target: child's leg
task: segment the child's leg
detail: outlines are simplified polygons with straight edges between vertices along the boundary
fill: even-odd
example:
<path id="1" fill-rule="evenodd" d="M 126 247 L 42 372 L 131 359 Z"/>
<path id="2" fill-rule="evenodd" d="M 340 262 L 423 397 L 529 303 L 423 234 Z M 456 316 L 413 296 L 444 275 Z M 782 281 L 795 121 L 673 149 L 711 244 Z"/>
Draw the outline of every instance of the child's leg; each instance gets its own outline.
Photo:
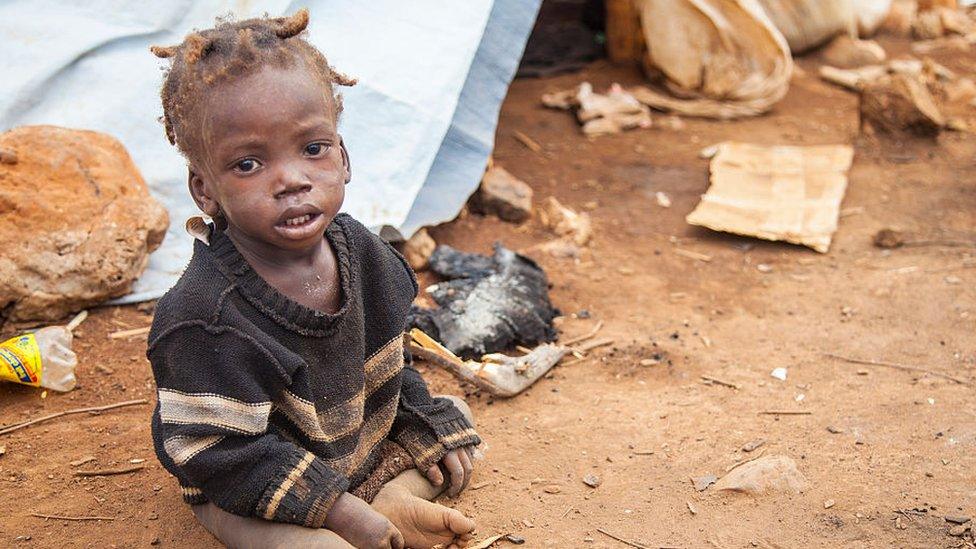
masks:
<path id="1" fill-rule="evenodd" d="M 334 532 L 324 529 L 314 529 L 286 523 L 277 523 L 256 518 L 248 518 L 235 515 L 222 510 L 211 503 L 192 506 L 193 513 L 206 529 L 230 549 L 259 549 L 272 548 L 289 549 L 297 547 L 323 549 L 354 549 L 351 545 Z"/>
<path id="2" fill-rule="evenodd" d="M 418 469 L 410 469 L 400 474 L 383 486 L 373 501 L 372 507 L 392 521 L 404 537 L 407 547 L 428 547 L 439 545 L 449 548 L 454 547 L 464 547 L 472 539 L 475 523 L 458 511 L 432 502 L 438 496 L 447 488 L 446 484 L 440 487 L 432 485 Z M 454 403 L 473 426 L 474 422 L 469 407 L 461 398 L 449 395 L 442 395 Z"/>

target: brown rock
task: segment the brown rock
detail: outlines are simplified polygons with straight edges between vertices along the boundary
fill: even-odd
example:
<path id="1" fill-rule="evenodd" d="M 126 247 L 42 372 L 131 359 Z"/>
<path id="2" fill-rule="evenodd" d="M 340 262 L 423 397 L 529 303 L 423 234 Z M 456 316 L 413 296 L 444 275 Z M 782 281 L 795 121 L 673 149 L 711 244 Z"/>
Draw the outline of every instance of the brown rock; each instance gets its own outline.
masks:
<path id="1" fill-rule="evenodd" d="M 404 256 L 407 260 L 410 266 L 416 271 L 420 271 L 427 268 L 429 259 L 436 247 L 436 243 L 424 227 L 413 235 L 404 245 Z"/>
<path id="2" fill-rule="evenodd" d="M 582 246 L 588 242 L 592 235 L 592 225 L 589 215 L 585 213 L 579 213 L 563 205 L 553 197 L 549 197 L 543 204 L 540 210 L 540 220 L 544 226 L 553 231 L 556 235 L 570 237 L 575 244 Z"/>
<path id="3" fill-rule="evenodd" d="M 503 220 L 511 222 L 522 222 L 530 217 L 532 210 L 532 201 L 533 191 L 527 184 L 518 179 L 501 167 L 494 166 L 485 173 L 481 185 L 472 202 L 473 209 L 479 213 L 495 215 Z"/>
<path id="4" fill-rule="evenodd" d="M 762 457 L 746 463 L 734 469 L 718 481 L 715 485 L 715 490 L 726 491 L 735 491 L 758 495 L 768 492 L 790 492 L 795 493 L 802 492 L 806 486 L 806 479 L 799 471 L 794 460 L 786 456 L 778 455 Z"/>
<path id="5" fill-rule="evenodd" d="M 872 40 L 859 40 L 843 34 L 834 39 L 823 51 L 823 59 L 828 65 L 843 69 L 850 69 L 881 64 L 886 60 L 886 52 L 878 43 Z"/>
<path id="6" fill-rule="evenodd" d="M 10 151 L 16 159 L 15 163 L 0 163 L 0 248 L 4 259 L 0 264 L 0 309 L 2 316 L 14 320 L 57 320 L 72 312 L 127 293 L 132 283 L 144 270 L 150 253 L 160 245 L 168 225 L 168 213 L 149 193 L 145 183 L 122 144 L 106 134 L 49 126 L 26 126 L 0 134 L 0 150 Z"/>
<path id="7" fill-rule="evenodd" d="M 861 95 L 860 107 L 861 121 L 870 125 L 876 130 L 889 133 L 909 132 L 922 136 L 936 136 L 945 125 L 945 120 L 927 87 L 918 75 L 904 74 L 895 74 L 870 83 L 865 86 Z"/>

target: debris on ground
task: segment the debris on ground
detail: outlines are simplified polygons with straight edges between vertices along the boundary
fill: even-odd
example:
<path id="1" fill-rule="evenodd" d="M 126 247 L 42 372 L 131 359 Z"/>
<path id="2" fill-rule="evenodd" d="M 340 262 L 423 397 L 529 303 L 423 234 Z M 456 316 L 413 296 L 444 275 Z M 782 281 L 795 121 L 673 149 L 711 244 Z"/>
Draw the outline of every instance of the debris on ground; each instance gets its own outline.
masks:
<path id="1" fill-rule="evenodd" d="M 641 103 L 637 99 L 618 84 L 612 84 L 605 94 L 595 93 L 590 82 L 584 82 L 571 89 L 543 95 L 542 102 L 546 107 L 565 110 L 575 110 L 584 134 L 592 136 L 617 133 L 636 128 L 649 128 L 652 124 L 650 109 Z"/>
<path id="2" fill-rule="evenodd" d="M 481 361 L 471 360 L 463 360 L 420 329 L 415 328 L 410 331 L 412 341 L 410 349 L 414 356 L 437 365 L 447 370 L 462 380 L 499 397 L 513 397 L 528 388 L 572 351 L 567 347 L 549 343 L 540 345 L 527 354 L 519 357 L 512 357 L 497 353 L 488 354 L 481 357 Z"/>
<path id="3" fill-rule="evenodd" d="M 485 354 L 512 348 L 516 345 L 530 346 L 542 342 L 552 341 L 556 335 L 552 322 L 557 313 L 551 304 L 548 293 L 548 280 L 545 273 L 535 262 L 496 243 L 494 254 L 490 256 L 462 252 L 445 245 L 439 246 L 432 255 L 429 262 L 430 271 L 446 280 L 427 288 L 427 292 L 439 307 L 430 309 L 413 307 L 407 326 L 420 328 L 453 352 L 465 358 L 478 358 Z"/>
<path id="4" fill-rule="evenodd" d="M 659 191 L 655 193 L 655 199 L 657 204 L 661 207 L 665 208 L 669 208 L 672 204 L 670 197 L 664 192 Z"/>
<path id="5" fill-rule="evenodd" d="M 784 382 L 787 378 L 787 369 L 783 367 L 778 367 L 771 371 L 771 376 Z"/>
<path id="6" fill-rule="evenodd" d="M 919 9 L 912 24 L 912 32 L 915 38 L 921 40 L 928 40 L 937 39 L 949 35 L 955 35 L 966 36 L 974 31 L 974 23 L 967 13 L 959 9 L 957 5 L 948 6 L 942 5 L 936 5 L 926 8 L 920 4 Z"/>
<path id="7" fill-rule="evenodd" d="M 827 45 L 822 52 L 822 56 L 827 65 L 843 69 L 850 69 L 873 65 L 878 65 L 884 62 L 887 56 L 882 46 L 873 40 L 862 40 L 843 35 L 836 38 Z"/>
<path id="8" fill-rule="evenodd" d="M 903 247 L 937 246 L 958 247 L 976 247 L 976 236 L 972 236 L 965 238 L 922 237 L 908 232 L 890 228 L 885 228 L 878 231 L 873 238 L 873 244 L 877 247 L 884 249 L 895 249 Z"/>
<path id="9" fill-rule="evenodd" d="M 494 165 L 485 172 L 479 189 L 471 199 L 472 212 L 496 216 L 504 221 L 519 223 L 525 221 L 531 216 L 533 192 L 531 187 L 500 166 Z"/>
<path id="10" fill-rule="evenodd" d="M 78 360 L 76 355 L 72 349 L 73 331 L 88 315 L 87 311 L 82 311 L 65 326 L 50 326 L 20 335 L 0 343 L 0 380 L 65 392 L 74 389 L 77 383 L 75 372 Z"/>
<path id="11" fill-rule="evenodd" d="M 687 223 L 716 230 L 771 240 L 779 240 L 807 246 L 821 253 L 827 253 L 838 222 L 841 202 L 847 188 L 847 174 L 853 159 L 853 148 L 848 145 L 802 146 L 767 146 L 724 141 L 710 163 L 711 185 L 699 204 L 686 218 Z"/>
<path id="12" fill-rule="evenodd" d="M 549 197 L 540 208 L 539 215 L 542 224 L 558 236 L 567 238 L 579 246 L 583 246 L 588 243 L 592 235 L 592 225 L 589 214 L 577 212 L 563 205 L 555 197 Z"/>
<path id="13" fill-rule="evenodd" d="M 718 479 L 715 475 L 707 475 L 699 477 L 693 477 L 692 482 L 695 490 L 700 492 L 706 490 L 710 486 L 716 483 Z"/>
<path id="14" fill-rule="evenodd" d="M 711 2 L 704 10 L 696 0 L 641 0 L 638 4 L 646 48 L 643 64 L 645 71 L 664 75 L 668 93 L 640 85 L 629 90 L 639 101 L 655 109 L 690 116 L 724 119 L 754 116 L 767 111 L 785 96 L 793 70 L 793 62 L 788 44 L 756 2 Z"/>
<path id="15" fill-rule="evenodd" d="M 425 228 L 421 228 L 410 238 L 403 244 L 403 254 L 408 263 L 414 271 L 421 271 L 427 268 L 429 259 L 436 247 L 436 243 Z"/>
<path id="16" fill-rule="evenodd" d="M 742 492 L 756 495 L 771 492 L 799 493 L 805 490 L 807 483 L 806 479 L 797 468 L 794 460 L 788 456 L 777 455 L 761 457 L 743 464 L 733 469 L 715 483 L 715 490 Z"/>
<path id="17" fill-rule="evenodd" d="M 598 476 L 594 474 L 590 473 L 584 476 L 582 480 L 584 484 L 592 488 L 598 488 L 602 483 L 602 479 Z"/>
<path id="18" fill-rule="evenodd" d="M 766 441 L 763 439 L 759 439 L 746 444 L 741 448 L 743 452 L 749 453 L 755 450 L 764 445 Z"/>
<path id="19" fill-rule="evenodd" d="M 0 263 L 0 311 L 7 320 L 55 321 L 80 310 L 126 294 L 145 269 L 149 254 L 160 245 L 168 225 L 167 211 L 149 193 L 146 184 L 122 144 L 114 138 L 101 133 L 48 126 L 24 126 L 0 134 L 0 148 L 15 156 L 16 163 L 0 162 L 0 246 L 5 260 Z"/>
<path id="20" fill-rule="evenodd" d="M 861 93 L 860 110 L 862 125 L 869 125 L 872 129 L 886 133 L 908 132 L 921 136 L 936 136 L 946 125 L 946 121 L 929 89 L 919 76 L 906 74 L 894 74 L 866 84 Z"/>

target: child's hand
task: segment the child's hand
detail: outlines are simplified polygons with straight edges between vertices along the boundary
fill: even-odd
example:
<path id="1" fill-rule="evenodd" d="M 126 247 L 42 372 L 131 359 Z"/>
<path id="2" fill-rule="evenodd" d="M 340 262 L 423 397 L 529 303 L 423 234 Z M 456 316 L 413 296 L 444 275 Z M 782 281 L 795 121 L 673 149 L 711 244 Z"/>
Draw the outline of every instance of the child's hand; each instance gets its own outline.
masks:
<path id="1" fill-rule="evenodd" d="M 391 521 L 375 510 L 363 500 L 347 492 L 342 494 L 333 505 L 326 518 L 324 526 L 337 534 L 350 544 L 359 549 L 404 549 L 404 538 Z"/>
<path id="2" fill-rule="evenodd" d="M 457 497 L 470 481 L 473 468 L 472 461 L 473 450 L 470 446 L 449 451 L 439 463 L 432 466 L 426 472 L 427 478 L 436 486 L 442 486 L 444 482 L 444 476 L 441 470 L 442 465 L 448 472 L 450 476 L 450 487 L 448 493 L 450 497 Z"/>

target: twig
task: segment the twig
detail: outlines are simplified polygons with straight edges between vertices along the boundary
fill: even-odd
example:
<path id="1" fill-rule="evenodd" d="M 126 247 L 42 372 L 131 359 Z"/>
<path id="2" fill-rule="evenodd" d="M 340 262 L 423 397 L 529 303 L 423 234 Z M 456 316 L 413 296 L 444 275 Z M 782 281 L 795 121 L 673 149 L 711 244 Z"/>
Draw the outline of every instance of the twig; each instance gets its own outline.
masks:
<path id="1" fill-rule="evenodd" d="M 652 546 L 645 545 L 640 543 L 624 539 L 602 528 L 597 528 L 597 531 L 619 542 L 634 548 L 643 549 L 653 549 Z M 659 549 L 681 549 L 677 547 L 658 545 L 654 545 Z"/>
<path id="2" fill-rule="evenodd" d="M 585 353 L 594 349 L 600 347 L 606 346 L 614 343 L 614 339 L 603 339 L 594 341 L 577 348 L 577 350 Z"/>
<path id="3" fill-rule="evenodd" d="M 125 474 L 135 472 L 144 469 L 145 465 L 140 464 L 121 468 L 115 468 L 91 470 L 80 470 L 74 472 L 74 476 L 79 477 L 108 476 Z"/>
<path id="4" fill-rule="evenodd" d="M 765 449 L 762 449 L 761 451 L 750 457 L 746 459 L 740 461 L 726 468 L 726 473 L 730 472 L 736 468 L 740 467 L 740 466 L 760 458 L 765 454 Z"/>
<path id="5" fill-rule="evenodd" d="M 923 373 L 947 379 L 959 384 L 968 386 L 970 382 L 939 372 L 915 366 L 883 361 L 869 360 L 843 356 L 831 353 L 823 353 L 827 357 L 848 362 L 865 365 L 882 366 L 905 371 L 909 371 Z"/>
<path id="6" fill-rule="evenodd" d="M 536 153 L 543 154 L 543 148 L 540 144 L 524 133 L 517 130 L 513 132 L 513 137 L 521 143 L 531 150 Z"/>
<path id="7" fill-rule="evenodd" d="M 741 388 L 738 384 L 733 383 L 709 376 L 701 375 L 700 378 L 705 381 L 715 384 L 731 388 L 737 390 Z"/>
<path id="8" fill-rule="evenodd" d="M 675 248 L 674 253 L 681 256 L 705 262 L 710 262 L 713 258 L 712 256 L 693 251 Z"/>
<path id="9" fill-rule="evenodd" d="M 74 317 L 65 327 L 67 331 L 72 332 L 87 318 L 88 314 L 88 310 L 83 310 Z"/>
<path id="10" fill-rule="evenodd" d="M 758 413 L 761 415 L 812 415 L 812 411 L 798 411 L 776 410 L 759 411 Z"/>
<path id="11" fill-rule="evenodd" d="M 4 435 L 9 433 L 29 426 L 56 418 L 73 414 L 101 412 L 123 407 L 149 403 L 146 399 L 138 399 L 104 406 L 83 408 L 76 409 L 55 413 L 32 420 L 19 423 L 2 428 L 0 428 L 0 435 Z"/>
<path id="12" fill-rule="evenodd" d="M 567 346 L 571 346 L 591 338 L 595 336 L 602 328 L 604 323 L 601 319 L 591 331 L 585 334 L 572 338 L 569 340 L 561 343 L 562 345 Z"/>
<path id="13" fill-rule="evenodd" d="M 91 516 L 70 516 L 52 515 L 37 513 L 31 513 L 31 516 L 46 519 L 51 519 L 71 521 L 90 521 L 97 520 L 114 521 L 115 517 Z"/>
<path id="14" fill-rule="evenodd" d="M 145 327 L 137 328 L 126 330 L 119 331 L 109 334 L 110 339 L 118 339 L 130 337 L 135 336 L 148 334 L 152 326 L 147 326 Z"/>

